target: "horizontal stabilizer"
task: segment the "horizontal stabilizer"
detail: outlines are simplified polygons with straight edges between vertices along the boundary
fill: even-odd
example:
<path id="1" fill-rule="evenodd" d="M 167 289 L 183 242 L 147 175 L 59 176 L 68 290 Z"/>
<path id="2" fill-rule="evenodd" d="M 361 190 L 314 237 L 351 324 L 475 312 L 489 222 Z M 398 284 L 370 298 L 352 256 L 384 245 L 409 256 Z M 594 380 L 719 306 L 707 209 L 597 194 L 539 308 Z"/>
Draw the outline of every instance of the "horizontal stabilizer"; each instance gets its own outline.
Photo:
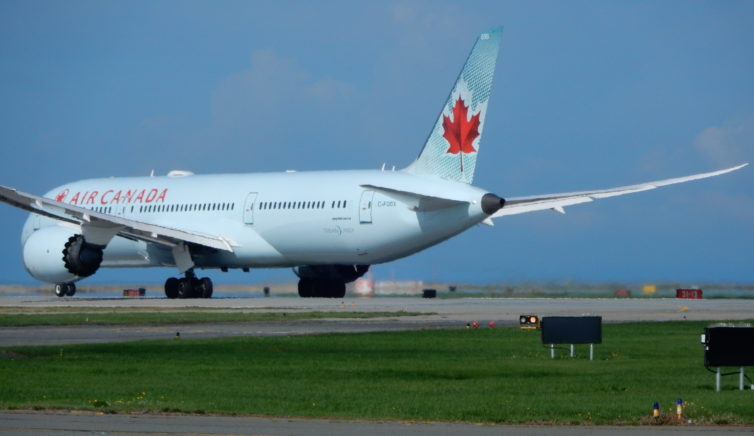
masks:
<path id="1" fill-rule="evenodd" d="M 418 192 L 415 190 L 398 189 L 393 187 L 380 186 L 369 184 L 359 185 L 367 189 L 371 189 L 382 193 L 387 196 L 407 205 L 411 210 L 420 211 L 430 211 L 442 209 L 470 202 L 466 198 L 453 198 L 452 196 L 444 195 L 434 192 Z"/>

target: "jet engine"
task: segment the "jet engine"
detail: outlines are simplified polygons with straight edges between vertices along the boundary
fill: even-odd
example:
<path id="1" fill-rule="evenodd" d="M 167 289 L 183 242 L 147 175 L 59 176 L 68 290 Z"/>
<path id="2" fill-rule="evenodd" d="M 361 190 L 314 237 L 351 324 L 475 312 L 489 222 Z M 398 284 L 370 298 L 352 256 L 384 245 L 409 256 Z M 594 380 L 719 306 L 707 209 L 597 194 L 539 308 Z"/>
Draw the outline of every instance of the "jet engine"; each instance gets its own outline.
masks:
<path id="1" fill-rule="evenodd" d="M 60 226 L 51 226 L 42 228 L 30 234 L 23 244 L 23 263 L 28 272 L 38 280 L 50 283 L 67 283 L 94 274 L 101 264 L 103 255 L 103 247 L 87 243 L 82 235 L 76 234 L 71 230 Z"/>
<path id="2" fill-rule="evenodd" d="M 87 277 L 92 275 L 98 270 L 103 258 L 103 247 L 85 242 L 83 235 L 75 235 L 70 237 L 65 244 L 62 252 L 64 264 L 67 270 L 73 274 L 80 277 Z"/>

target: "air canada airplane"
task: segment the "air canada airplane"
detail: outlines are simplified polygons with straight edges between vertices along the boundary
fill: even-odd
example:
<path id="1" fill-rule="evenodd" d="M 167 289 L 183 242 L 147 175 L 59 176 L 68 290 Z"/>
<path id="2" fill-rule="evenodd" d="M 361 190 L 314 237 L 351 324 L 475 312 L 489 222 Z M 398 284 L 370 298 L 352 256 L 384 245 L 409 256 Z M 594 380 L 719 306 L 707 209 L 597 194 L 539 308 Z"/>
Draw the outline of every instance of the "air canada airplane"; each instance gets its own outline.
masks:
<path id="1" fill-rule="evenodd" d="M 410 255 L 444 241 L 480 223 L 492 225 L 495 218 L 548 209 L 563 213 L 565 207 L 596 200 L 724 174 L 741 168 L 747 164 L 711 172 L 608 189 L 512 198 L 504 198 L 472 184 L 502 32 L 501 26 L 480 34 L 417 159 L 401 170 L 365 170 L 199 175 L 186 171 L 171 171 L 165 176 L 90 179 L 67 183 L 39 196 L 0 186 L 0 201 L 31 212 L 21 233 L 23 262 L 30 275 L 41 281 L 54 284 L 57 296 L 75 295 L 75 282 L 95 274 L 99 268 L 156 267 L 176 267 L 182 278 L 168 278 L 163 287 L 168 298 L 212 297 L 213 285 L 209 278 L 196 278 L 195 269 L 268 268 L 291 267 L 298 277 L 298 292 L 301 297 L 344 297 L 347 284 L 366 274 L 370 265 L 392 261 Z"/>

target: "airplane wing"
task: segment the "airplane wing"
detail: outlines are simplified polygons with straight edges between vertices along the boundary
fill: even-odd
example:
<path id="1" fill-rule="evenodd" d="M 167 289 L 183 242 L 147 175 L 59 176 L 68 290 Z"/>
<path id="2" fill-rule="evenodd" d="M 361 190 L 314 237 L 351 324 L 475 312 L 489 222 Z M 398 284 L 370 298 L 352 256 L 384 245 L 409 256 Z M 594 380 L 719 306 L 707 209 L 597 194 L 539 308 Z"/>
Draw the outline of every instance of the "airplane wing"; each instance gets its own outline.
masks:
<path id="1" fill-rule="evenodd" d="M 598 190 L 551 194 L 513 198 L 506 198 L 504 207 L 493 214 L 490 218 L 512 215 L 542 210 L 552 209 L 560 213 L 565 213 L 564 207 L 593 201 L 593 200 L 640 192 L 664 186 L 717 176 L 737 170 L 748 165 L 748 162 L 737 166 L 716 171 L 669 179 L 649 182 L 634 185 Z"/>
<path id="2" fill-rule="evenodd" d="M 152 224 L 145 223 L 117 216 L 110 215 L 26 193 L 4 186 L 0 186 L 0 201 L 33 213 L 70 223 L 95 228 L 106 234 L 117 235 L 128 238 L 161 244 L 172 248 L 185 243 L 189 243 L 232 252 L 232 242 L 220 236 L 213 236 L 190 231 L 180 230 Z"/>

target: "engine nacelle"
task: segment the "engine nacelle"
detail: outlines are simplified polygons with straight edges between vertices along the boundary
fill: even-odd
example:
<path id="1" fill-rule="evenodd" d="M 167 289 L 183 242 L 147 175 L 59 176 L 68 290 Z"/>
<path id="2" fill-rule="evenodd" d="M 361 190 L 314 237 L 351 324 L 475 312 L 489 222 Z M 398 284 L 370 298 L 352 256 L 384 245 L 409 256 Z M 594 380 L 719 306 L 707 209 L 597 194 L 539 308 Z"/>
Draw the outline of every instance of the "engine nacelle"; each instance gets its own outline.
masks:
<path id="1" fill-rule="evenodd" d="M 316 265 L 312 266 L 302 266 L 293 268 L 296 275 L 301 279 L 334 280 L 340 281 L 347 283 L 354 281 L 364 275 L 369 270 L 369 265 Z"/>
<path id="2" fill-rule="evenodd" d="M 86 242 L 82 235 L 75 234 L 72 230 L 59 226 L 51 226 L 42 228 L 30 234 L 24 243 L 22 253 L 24 266 L 31 276 L 41 281 L 52 283 L 67 283 L 94 274 L 101 264 L 103 253 L 103 248 Z"/>
<path id="3" fill-rule="evenodd" d="M 93 275 L 98 269 L 103 259 L 103 248 L 105 247 L 87 243 L 82 235 L 74 235 L 67 240 L 62 251 L 64 264 L 67 270 L 71 273 L 81 277 L 87 277 Z"/>

